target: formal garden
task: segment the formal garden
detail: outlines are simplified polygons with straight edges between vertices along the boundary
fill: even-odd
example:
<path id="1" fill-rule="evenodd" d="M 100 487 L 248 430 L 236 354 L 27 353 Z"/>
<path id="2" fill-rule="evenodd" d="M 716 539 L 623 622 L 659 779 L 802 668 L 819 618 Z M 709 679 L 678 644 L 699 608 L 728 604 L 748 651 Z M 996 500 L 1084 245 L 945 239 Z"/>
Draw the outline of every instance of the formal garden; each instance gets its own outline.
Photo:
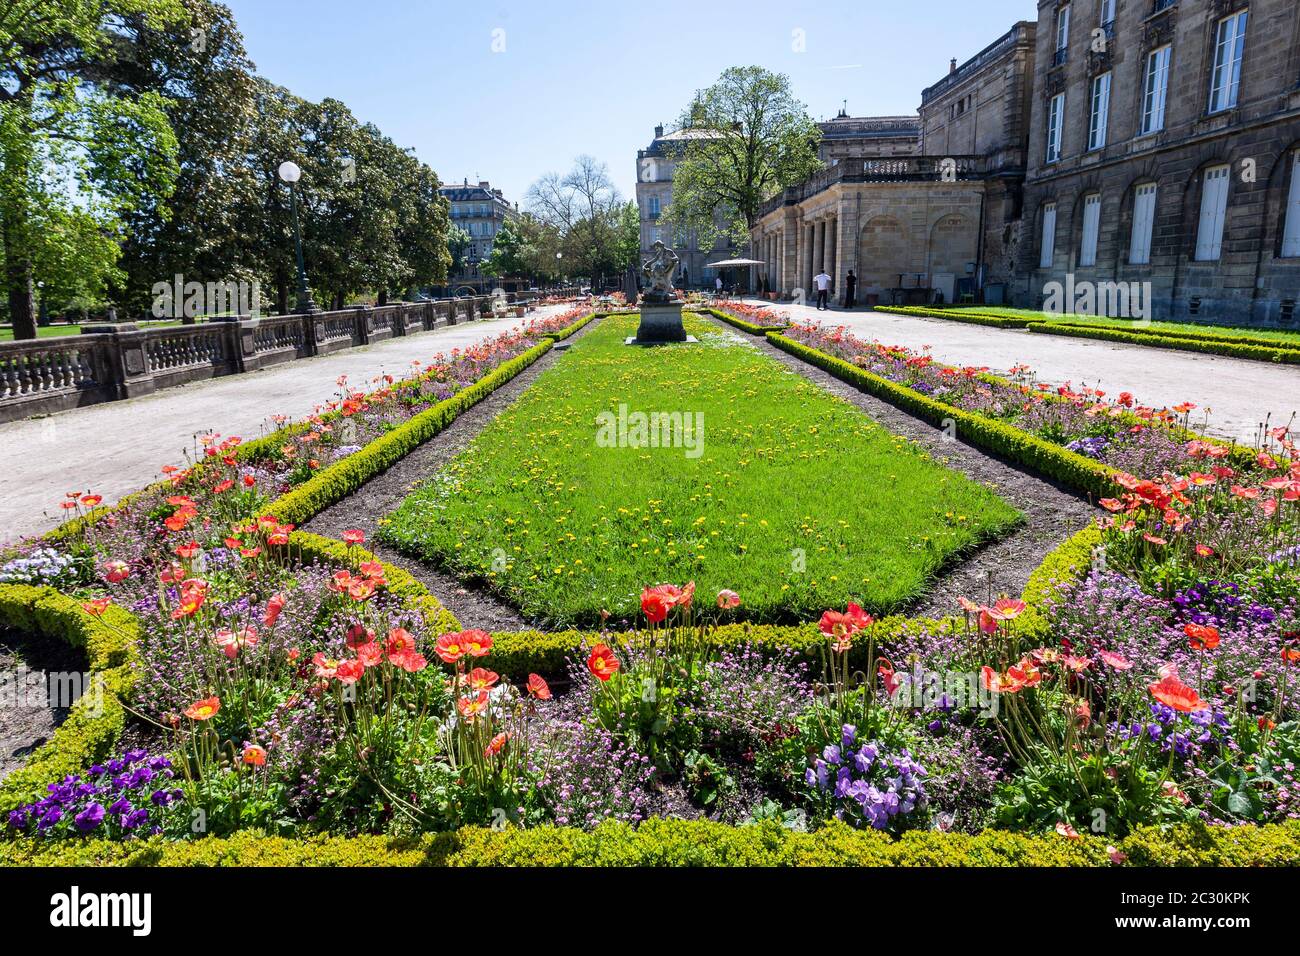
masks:
<path id="1" fill-rule="evenodd" d="M 1252 447 L 1206 437 L 1206 411 L 1144 406 L 1139 387 L 1116 395 L 1040 382 L 1023 366 L 1005 377 L 875 341 L 723 304 L 686 313 L 690 344 L 636 348 L 637 314 L 582 306 L 412 365 L 408 377 L 323 384 L 316 412 L 303 420 L 271 419 L 263 435 L 202 435 L 188 461 L 166 463 L 161 481 L 110 507 L 93 488 L 60 489 L 66 523 L 0 559 L 0 624 L 10 632 L 74 647 L 91 679 L 56 731 L 0 783 L 3 863 L 310 863 L 1060 865 L 1267 864 L 1300 861 L 1296 766 L 1300 751 L 1300 470 L 1288 424 L 1266 429 Z M 1025 516 L 991 488 L 827 390 L 812 374 L 824 374 L 1094 507 L 1084 530 L 1063 529 L 1014 591 L 948 592 L 946 574 L 1017 532 Z M 362 489 L 500 389 L 509 403 L 391 512 L 371 516 Z M 526 628 L 493 632 L 449 610 L 451 594 L 423 584 L 425 567 L 518 614 Z M 381 529 L 321 536 L 311 521 L 329 507 Z M 927 596 L 947 609 L 935 617 L 914 612 Z"/>

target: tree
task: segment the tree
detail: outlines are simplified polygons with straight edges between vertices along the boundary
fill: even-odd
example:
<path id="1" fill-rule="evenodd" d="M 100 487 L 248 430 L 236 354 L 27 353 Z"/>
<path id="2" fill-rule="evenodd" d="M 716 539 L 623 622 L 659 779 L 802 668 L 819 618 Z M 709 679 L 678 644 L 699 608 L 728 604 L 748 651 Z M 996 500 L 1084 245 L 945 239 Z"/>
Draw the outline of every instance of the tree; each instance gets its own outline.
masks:
<path id="1" fill-rule="evenodd" d="M 460 226 L 452 224 L 449 228 L 446 235 L 446 242 L 450 263 L 449 268 L 452 273 L 459 273 L 462 269 L 465 261 L 465 257 L 471 242 L 471 237 Z"/>
<path id="2" fill-rule="evenodd" d="M 698 93 L 680 121 L 694 132 L 669 154 L 675 162 L 672 200 L 663 218 L 676 227 L 695 230 L 703 247 L 711 247 L 720 235 L 736 246 L 745 246 L 762 204 L 775 193 L 810 176 L 821 167 L 815 149 L 821 134 L 802 103 L 793 98 L 788 77 L 755 66 L 728 68 L 714 85 Z"/>
<path id="3" fill-rule="evenodd" d="M 500 277 L 520 277 L 529 274 L 530 266 L 534 259 L 522 227 L 513 220 L 505 219 L 493 240 L 491 255 L 480 264 L 480 270 L 485 276 Z"/>
<path id="4" fill-rule="evenodd" d="M 620 272 L 630 267 L 639 266 L 638 259 L 640 251 L 640 216 L 638 207 L 635 201 L 630 201 L 621 209 L 618 227 L 616 254 Z"/>
<path id="5" fill-rule="evenodd" d="M 119 235 L 123 218 L 133 210 L 168 195 L 175 184 L 177 143 L 165 113 L 166 99 L 153 91 L 123 96 L 102 82 L 121 47 L 133 43 L 140 28 L 160 29 L 184 16 L 180 0 L 0 0 L 0 228 L 9 314 L 17 340 L 36 337 L 33 291 L 35 262 L 57 251 L 42 240 L 42 230 L 51 222 L 71 216 L 91 216 L 104 234 Z M 108 280 L 115 265 L 94 250 L 77 247 L 67 250 L 83 267 L 101 270 L 86 280 L 92 286 Z M 78 228 L 63 233 L 69 241 L 98 243 L 96 230 Z M 73 213 L 66 198 L 71 195 L 79 213 Z"/>
<path id="6" fill-rule="evenodd" d="M 529 211 L 541 221 L 557 229 L 561 233 L 568 274 L 586 274 L 594 280 L 611 270 L 617 271 L 617 223 L 624 204 L 609 176 L 607 165 L 587 155 L 578 156 L 571 171 L 563 176 L 552 172 L 545 175 L 529 188 L 525 200 Z"/>
<path id="7" fill-rule="evenodd" d="M 164 109 L 172 129 L 185 132 L 178 139 L 178 178 L 171 196 L 140 205 L 126 217 L 122 261 L 125 285 L 116 297 L 129 314 L 147 311 L 154 282 L 171 282 L 175 274 L 197 282 L 253 281 L 260 265 L 254 256 L 251 229 L 258 223 L 239 214 L 257 201 L 258 183 L 255 168 L 248 161 L 255 131 L 257 83 L 238 28 L 228 8 L 211 0 L 182 0 L 187 17 L 152 30 L 140 13 L 132 17 L 134 43 L 122 47 L 106 80 L 111 88 L 127 96 L 150 90 L 168 98 Z"/>

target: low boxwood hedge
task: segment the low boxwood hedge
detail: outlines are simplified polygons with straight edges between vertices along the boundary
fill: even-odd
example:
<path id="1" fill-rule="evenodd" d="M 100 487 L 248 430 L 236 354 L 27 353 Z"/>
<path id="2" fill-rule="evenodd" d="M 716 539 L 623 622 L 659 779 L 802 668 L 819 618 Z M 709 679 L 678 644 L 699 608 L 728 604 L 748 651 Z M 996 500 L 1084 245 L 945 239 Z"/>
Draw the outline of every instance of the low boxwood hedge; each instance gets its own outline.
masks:
<path id="1" fill-rule="evenodd" d="M 1250 360 L 1287 364 L 1300 364 L 1300 350 L 1282 347 L 1243 343 L 1212 337 L 1174 335 L 1162 331 L 1115 329 L 1084 325 L 1039 322 L 1027 326 L 1030 332 L 1200 353 Z"/>
<path id="2" fill-rule="evenodd" d="M 779 332 L 787 328 L 788 324 L 770 325 L 761 325 L 753 323 L 724 311 L 714 308 L 701 308 L 696 311 L 708 314 L 736 328 L 753 335 L 764 335 L 769 332 L 775 331 Z"/>
<path id="3" fill-rule="evenodd" d="M 929 307 L 885 306 L 875 306 L 873 311 L 913 317 L 936 318 L 969 324 L 1008 329 L 1024 329 L 1035 320 L 992 314 L 988 314 L 962 309 L 941 309 Z"/>
<path id="4" fill-rule="evenodd" d="M 1035 436 L 1010 424 L 960 409 L 776 333 L 768 333 L 768 339 L 776 346 L 901 409 L 938 427 L 953 423 L 961 439 L 986 451 L 1030 468 L 1079 492 L 1103 498 L 1122 492 L 1115 481 L 1116 471 L 1101 463 Z"/>
<path id="5" fill-rule="evenodd" d="M 1029 834 L 993 830 L 973 835 L 914 830 L 896 838 L 834 822 L 811 833 L 793 832 L 771 823 L 739 828 L 709 821 L 651 819 L 636 827 L 609 821 L 590 831 L 546 826 L 526 830 L 467 828 L 448 833 L 406 837 L 318 835 L 295 839 L 248 831 L 226 838 L 208 837 L 191 841 L 33 840 L 0 841 L 0 866 L 242 866 L 623 867 L 713 866 L 720 867 L 827 866 L 916 867 L 1112 867 L 1111 847 L 1127 856 L 1128 866 L 1294 866 L 1300 863 L 1300 822 L 1258 827 L 1215 828 L 1187 825 L 1168 830 L 1144 829 L 1114 843 L 1091 835 L 1070 840 L 1055 833 Z"/>

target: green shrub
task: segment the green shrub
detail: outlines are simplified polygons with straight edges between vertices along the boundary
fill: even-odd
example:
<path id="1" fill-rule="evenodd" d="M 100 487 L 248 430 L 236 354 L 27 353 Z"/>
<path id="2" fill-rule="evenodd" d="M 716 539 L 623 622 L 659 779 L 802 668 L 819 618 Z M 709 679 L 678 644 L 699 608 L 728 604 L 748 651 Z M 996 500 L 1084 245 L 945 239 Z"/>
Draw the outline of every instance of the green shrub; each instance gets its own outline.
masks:
<path id="1" fill-rule="evenodd" d="M 1228 357 L 1285 364 L 1300 364 L 1300 350 L 1267 345 L 1247 344 L 1209 336 L 1175 335 L 1148 330 L 1128 330 L 1092 327 L 1092 326 L 1042 322 L 1029 324 L 1028 331 L 1038 333 L 1049 334 L 1217 355 Z"/>
<path id="2" fill-rule="evenodd" d="M 763 335 L 771 331 L 781 331 L 787 328 L 787 324 L 773 325 L 759 325 L 740 318 L 724 311 L 713 308 L 700 308 L 699 312 L 708 314 L 747 333 L 754 335 Z"/>
<path id="3" fill-rule="evenodd" d="M 874 311 L 913 317 L 936 318 L 990 327 L 1010 329 L 1025 329 L 1033 319 L 1024 319 L 1001 315 L 985 314 L 964 309 L 943 309 L 928 307 L 875 306 Z"/>
<path id="4" fill-rule="evenodd" d="M 1072 840 L 1053 833 L 984 832 L 977 835 L 913 831 L 896 838 L 835 823 L 811 833 L 794 832 L 770 823 L 740 828 L 704 820 L 652 819 L 635 828 L 616 822 L 603 823 L 591 832 L 547 826 L 527 830 L 467 828 L 449 833 L 406 838 L 313 836 L 300 839 L 267 836 L 257 831 L 171 843 L 155 837 L 141 842 L 0 840 L 0 866 L 331 866 L 538 867 L 812 866 L 981 867 L 1005 866 L 1112 867 L 1106 839 L 1089 835 Z M 1300 863 L 1300 822 L 1279 825 L 1216 829 L 1187 825 L 1167 830 L 1143 829 L 1113 844 L 1133 866 L 1294 866 Z"/>

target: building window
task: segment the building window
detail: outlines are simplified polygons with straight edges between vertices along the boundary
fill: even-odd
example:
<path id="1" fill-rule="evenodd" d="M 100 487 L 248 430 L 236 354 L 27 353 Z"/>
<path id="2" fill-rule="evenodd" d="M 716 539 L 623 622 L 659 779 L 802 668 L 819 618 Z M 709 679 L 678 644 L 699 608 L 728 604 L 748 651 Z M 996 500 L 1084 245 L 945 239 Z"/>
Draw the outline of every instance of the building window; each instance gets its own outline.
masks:
<path id="1" fill-rule="evenodd" d="M 1068 48 L 1070 24 L 1070 6 L 1066 4 L 1057 10 L 1056 35 L 1056 50 L 1054 58 L 1054 65 L 1060 65 L 1066 62 Z"/>
<path id="2" fill-rule="evenodd" d="M 1042 233 L 1040 247 L 1040 268 L 1051 268 L 1054 262 L 1057 208 L 1055 203 L 1048 203 L 1043 206 L 1043 216 Z"/>
<path id="3" fill-rule="evenodd" d="M 1221 255 L 1227 201 L 1230 166 L 1222 165 L 1209 168 L 1205 171 L 1202 189 L 1200 217 L 1195 258 L 1199 261 L 1217 261 Z"/>
<path id="4" fill-rule="evenodd" d="M 651 218 L 658 218 L 661 212 L 660 199 L 656 194 L 649 197 L 649 214 Z"/>
<path id="5" fill-rule="evenodd" d="M 1136 187 L 1134 204 L 1129 261 L 1133 265 L 1142 265 L 1150 263 L 1153 229 L 1156 209 L 1157 185 L 1152 182 Z"/>
<path id="6" fill-rule="evenodd" d="M 1294 153 L 1289 194 L 1285 216 L 1284 233 L 1281 256 L 1286 257 L 1300 257 L 1300 149 Z"/>
<path id="7" fill-rule="evenodd" d="M 1101 197 L 1098 193 L 1084 197 L 1083 227 L 1079 263 L 1081 267 L 1096 266 L 1099 234 L 1101 203 Z"/>
<path id="8" fill-rule="evenodd" d="M 1116 9 L 1116 0 L 1102 0 L 1100 7 L 1100 23 L 1103 30 L 1107 36 L 1113 36 L 1113 32 Z"/>
<path id="9" fill-rule="evenodd" d="M 1147 61 L 1143 105 L 1142 131 L 1144 135 L 1156 132 L 1164 128 L 1171 53 L 1171 46 L 1166 46 L 1149 53 Z"/>
<path id="10" fill-rule="evenodd" d="M 1061 157 L 1061 153 L 1063 118 L 1065 103 L 1065 93 L 1054 95 L 1050 102 L 1048 116 L 1046 162 L 1051 163 L 1057 162 Z"/>
<path id="11" fill-rule="evenodd" d="M 1103 149 L 1107 141 L 1108 114 L 1111 89 L 1112 73 L 1107 72 L 1093 79 L 1091 97 L 1088 150 Z"/>
<path id="12" fill-rule="evenodd" d="M 1215 58 L 1212 74 L 1209 112 L 1214 113 L 1236 107 L 1238 100 L 1244 43 L 1248 12 L 1242 11 L 1218 22 L 1216 35 Z"/>

